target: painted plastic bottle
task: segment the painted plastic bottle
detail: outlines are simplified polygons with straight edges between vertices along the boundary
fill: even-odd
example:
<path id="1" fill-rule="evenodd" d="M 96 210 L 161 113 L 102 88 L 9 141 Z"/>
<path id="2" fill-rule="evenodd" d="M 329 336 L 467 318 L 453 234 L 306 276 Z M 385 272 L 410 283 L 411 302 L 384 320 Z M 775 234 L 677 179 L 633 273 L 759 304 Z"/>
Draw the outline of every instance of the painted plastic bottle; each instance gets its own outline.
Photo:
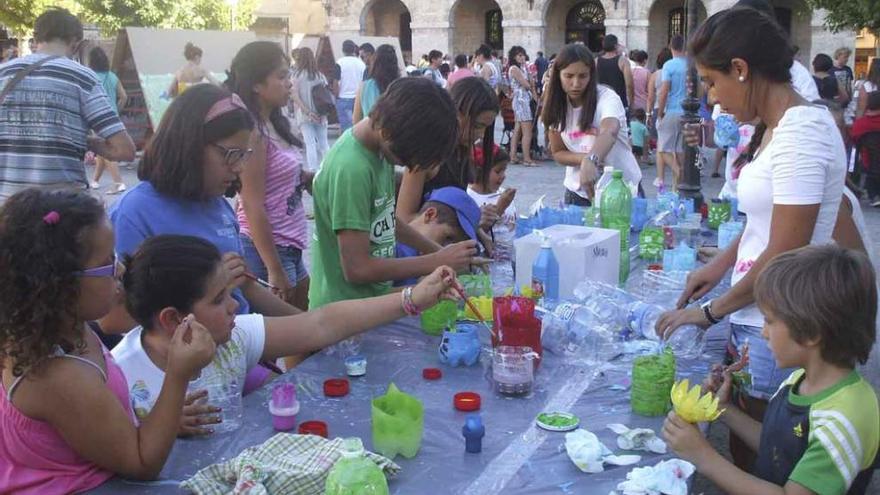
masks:
<path id="1" fill-rule="evenodd" d="M 632 193 L 623 180 L 623 172 L 615 169 L 611 182 L 603 192 L 600 205 L 600 211 L 603 228 L 619 230 L 620 234 L 620 243 L 621 249 L 620 260 L 619 283 L 624 285 L 628 277 L 630 268 L 629 249 L 629 237 L 632 202 Z"/>
<path id="2" fill-rule="evenodd" d="M 465 448 L 467 453 L 477 453 L 481 452 L 482 446 L 482 439 L 485 434 L 485 428 L 481 420 L 481 416 L 478 414 L 472 414 L 467 416 L 465 424 L 462 429 L 462 433 L 465 438 L 466 445 Z"/>
<path id="3" fill-rule="evenodd" d="M 542 234 L 542 245 L 537 257 L 532 266 L 532 288 L 539 291 L 547 301 L 558 301 L 559 297 L 559 266 L 552 249 L 550 237 Z"/>
<path id="4" fill-rule="evenodd" d="M 595 191 L 593 205 L 598 208 L 601 204 L 601 195 L 610 183 L 613 177 L 614 167 L 606 165 L 603 169 L 603 172 L 595 186 Z"/>
<path id="5" fill-rule="evenodd" d="M 389 491 L 386 478 L 381 468 L 365 456 L 361 438 L 351 437 L 343 440 L 342 455 L 329 472 L 325 486 L 325 495 L 388 495 Z"/>

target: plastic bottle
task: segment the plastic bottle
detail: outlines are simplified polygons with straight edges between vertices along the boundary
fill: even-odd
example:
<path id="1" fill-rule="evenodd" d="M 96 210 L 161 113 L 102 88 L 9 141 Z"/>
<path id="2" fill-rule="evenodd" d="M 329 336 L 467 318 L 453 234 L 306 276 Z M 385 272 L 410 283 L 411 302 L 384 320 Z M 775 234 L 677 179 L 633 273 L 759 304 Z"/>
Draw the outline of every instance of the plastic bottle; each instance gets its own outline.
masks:
<path id="1" fill-rule="evenodd" d="M 606 165 L 603 169 L 603 172 L 596 184 L 594 190 L 595 190 L 593 204 L 597 207 L 601 207 L 601 196 L 604 191 L 611 182 L 613 177 L 614 167 Z"/>
<path id="2" fill-rule="evenodd" d="M 465 450 L 469 453 L 479 453 L 482 449 L 482 439 L 485 434 L 485 428 L 481 420 L 481 416 L 478 414 L 467 415 L 465 424 L 462 429 L 462 433 L 465 438 L 466 445 Z"/>
<path id="3" fill-rule="evenodd" d="M 382 469 L 364 455 L 364 450 L 361 439 L 356 437 L 351 437 L 343 440 L 342 455 L 329 472 L 325 486 L 325 495 L 388 495 L 389 491 L 386 478 Z"/>
<path id="4" fill-rule="evenodd" d="M 603 192 L 600 205 L 600 211 L 603 228 L 619 230 L 620 234 L 620 244 L 621 248 L 620 259 L 619 281 L 621 285 L 625 284 L 629 274 L 630 263 L 629 254 L 629 237 L 632 201 L 632 195 L 629 189 L 623 181 L 623 171 L 614 170 L 611 182 Z"/>
<path id="5" fill-rule="evenodd" d="M 559 266 L 552 249 L 551 241 L 550 237 L 541 233 L 542 240 L 541 249 L 532 266 L 532 285 L 533 289 L 539 290 L 545 299 L 549 301 L 557 301 L 559 297 Z"/>

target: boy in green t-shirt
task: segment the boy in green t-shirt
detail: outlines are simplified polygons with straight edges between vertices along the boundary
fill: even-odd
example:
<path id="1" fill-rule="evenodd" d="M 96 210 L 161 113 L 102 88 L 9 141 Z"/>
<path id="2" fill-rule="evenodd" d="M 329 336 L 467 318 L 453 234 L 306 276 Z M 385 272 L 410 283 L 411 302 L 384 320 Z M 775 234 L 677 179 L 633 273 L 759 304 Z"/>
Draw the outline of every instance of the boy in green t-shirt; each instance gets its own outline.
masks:
<path id="1" fill-rule="evenodd" d="M 780 368 L 798 367 L 770 400 L 761 424 L 731 403 L 732 369 L 724 370 L 722 380 L 713 374 L 707 381 L 707 389 L 716 390 L 720 408 L 726 408 L 720 419 L 759 454 L 752 475 L 742 471 L 717 453 L 695 426 L 670 413 L 663 427 L 663 434 L 673 452 L 696 465 L 697 470 L 729 494 L 816 494 L 825 495 L 864 494 L 873 471 L 880 442 L 880 414 L 874 389 L 853 369 L 857 362 L 865 363 L 875 340 L 875 321 L 878 295 L 874 270 L 865 254 L 831 245 L 806 247 L 779 255 L 766 266 L 755 283 L 755 299 L 765 318 L 763 333 Z"/>
<path id="2" fill-rule="evenodd" d="M 640 166 L 643 162 L 644 156 L 647 150 L 647 128 L 645 124 L 646 118 L 646 114 L 644 109 L 635 109 L 633 112 L 633 117 L 629 124 L 631 137 L 632 150 Z"/>
<path id="3" fill-rule="evenodd" d="M 335 301 L 371 297 L 386 293 L 392 287 L 389 281 L 426 275 L 439 266 L 447 265 L 458 271 L 467 268 L 476 254 L 476 243 L 472 240 L 456 243 L 442 248 L 420 235 L 405 223 L 396 221 L 394 172 L 393 163 L 401 164 L 411 170 L 431 169 L 451 155 L 458 140 L 458 127 L 455 108 L 447 92 L 423 78 L 403 78 L 392 83 L 374 107 L 369 116 L 344 133 L 326 155 L 313 182 L 315 225 L 312 247 L 312 276 L 309 294 L 311 310 Z M 395 259 L 396 239 L 428 254 L 411 258 Z"/>

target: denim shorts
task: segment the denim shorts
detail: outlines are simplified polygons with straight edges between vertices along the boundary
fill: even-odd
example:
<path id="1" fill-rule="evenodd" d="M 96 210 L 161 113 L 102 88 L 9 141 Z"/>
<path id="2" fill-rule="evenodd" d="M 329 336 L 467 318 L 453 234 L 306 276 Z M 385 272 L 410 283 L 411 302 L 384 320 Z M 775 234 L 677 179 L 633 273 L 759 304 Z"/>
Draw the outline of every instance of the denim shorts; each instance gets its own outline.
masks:
<path id="1" fill-rule="evenodd" d="M 747 340 L 749 344 L 749 359 L 748 370 L 751 375 L 752 384 L 748 392 L 751 397 L 767 400 L 774 395 L 782 383 L 796 368 L 778 368 L 775 359 L 766 339 L 762 335 L 762 328 L 735 324 L 731 324 L 731 345 L 739 351 Z"/>
<path id="2" fill-rule="evenodd" d="M 304 263 L 302 250 L 291 246 L 276 246 L 283 267 L 292 286 L 296 286 L 301 281 L 308 278 L 309 274 Z M 258 277 L 265 280 L 268 278 L 268 271 L 263 262 L 252 240 L 245 235 L 241 235 L 240 238 L 242 243 L 244 258 L 249 270 Z"/>

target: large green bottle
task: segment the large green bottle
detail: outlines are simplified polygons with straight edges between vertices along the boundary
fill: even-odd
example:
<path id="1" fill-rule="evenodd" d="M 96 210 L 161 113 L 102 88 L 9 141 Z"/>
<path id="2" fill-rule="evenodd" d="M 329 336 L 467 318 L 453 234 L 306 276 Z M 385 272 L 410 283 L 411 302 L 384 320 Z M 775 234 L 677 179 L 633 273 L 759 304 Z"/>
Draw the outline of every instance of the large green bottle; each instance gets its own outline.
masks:
<path id="1" fill-rule="evenodd" d="M 614 170 L 610 184 L 604 190 L 601 196 L 600 213 L 603 228 L 619 230 L 620 234 L 620 245 L 621 249 L 620 258 L 619 282 L 621 286 L 625 284 L 630 270 L 629 247 L 629 238 L 632 203 L 632 194 L 629 187 L 623 182 L 623 171 Z"/>
<path id="2" fill-rule="evenodd" d="M 364 455 L 364 450 L 361 439 L 356 437 L 344 439 L 342 455 L 329 472 L 325 487 L 325 495 L 388 495 L 389 491 L 383 470 L 371 460 Z"/>

